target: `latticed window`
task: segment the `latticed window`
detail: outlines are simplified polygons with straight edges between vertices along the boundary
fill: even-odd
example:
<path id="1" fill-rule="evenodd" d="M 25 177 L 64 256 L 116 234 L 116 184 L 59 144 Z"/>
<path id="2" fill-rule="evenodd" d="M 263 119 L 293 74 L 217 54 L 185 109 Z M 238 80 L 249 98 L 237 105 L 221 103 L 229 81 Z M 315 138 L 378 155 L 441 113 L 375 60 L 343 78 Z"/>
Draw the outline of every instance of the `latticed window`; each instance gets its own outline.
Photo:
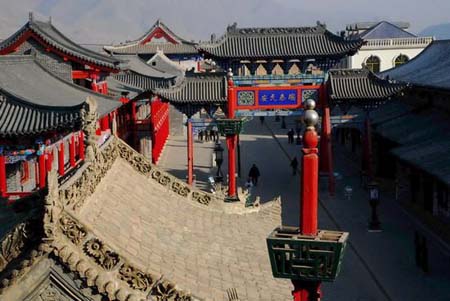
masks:
<path id="1" fill-rule="evenodd" d="M 374 56 L 370 56 L 366 61 L 366 65 L 368 69 L 375 73 L 381 72 L 380 71 L 380 60 L 378 57 Z"/>
<path id="2" fill-rule="evenodd" d="M 394 62 L 394 67 L 396 67 L 405 63 L 409 61 L 409 58 L 405 55 L 401 54 L 398 56 L 397 57 Z"/>

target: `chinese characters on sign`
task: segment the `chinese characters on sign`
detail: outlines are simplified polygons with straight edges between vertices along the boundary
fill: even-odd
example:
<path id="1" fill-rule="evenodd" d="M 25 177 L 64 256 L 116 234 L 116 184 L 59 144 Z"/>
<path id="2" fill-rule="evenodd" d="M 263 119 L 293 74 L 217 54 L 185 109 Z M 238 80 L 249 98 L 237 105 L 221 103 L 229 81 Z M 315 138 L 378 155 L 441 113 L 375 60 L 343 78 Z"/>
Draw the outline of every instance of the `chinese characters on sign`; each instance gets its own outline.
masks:
<path id="1" fill-rule="evenodd" d="M 260 106 L 276 106 L 293 105 L 297 105 L 297 94 L 298 94 L 297 90 L 292 89 L 290 90 L 263 90 L 259 91 L 258 100 Z"/>

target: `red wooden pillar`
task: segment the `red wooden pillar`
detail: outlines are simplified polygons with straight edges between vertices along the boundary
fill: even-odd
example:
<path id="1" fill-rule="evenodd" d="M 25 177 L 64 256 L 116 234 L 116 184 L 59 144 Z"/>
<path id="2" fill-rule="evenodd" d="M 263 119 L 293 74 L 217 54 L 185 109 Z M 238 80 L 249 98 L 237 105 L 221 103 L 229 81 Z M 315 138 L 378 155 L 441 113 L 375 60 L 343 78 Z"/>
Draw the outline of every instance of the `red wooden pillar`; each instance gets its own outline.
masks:
<path id="1" fill-rule="evenodd" d="M 303 154 L 302 161 L 301 188 L 300 211 L 300 234 L 310 236 L 316 236 L 318 231 L 318 189 L 319 173 L 318 140 L 318 136 L 314 126 L 318 117 L 317 113 L 313 110 L 315 105 L 311 105 L 305 113 L 305 120 L 307 127 L 303 137 L 303 142 L 304 146 L 302 150 Z M 315 301 L 320 300 L 320 282 L 316 281 L 310 281 L 292 280 L 294 287 L 292 294 L 295 301 Z"/>
<path id="2" fill-rule="evenodd" d="M 325 84 L 322 84 L 320 91 L 320 100 L 322 107 L 322 129 L 320 141 L 320 173 L 328 177 L 328 189 L 330 195 L 334 195 L 335 191 L 335 182 L 333 170 L 333 165 L 331 133 L 331 126 L 330 109 L 328 101 L 328 93 Z"/>
<path id="3" fill-rule="evenodd" d="M 236 156 L 237 134 L 227 135 L 226 140 L 228 151 L 228 196 L 230 199 L 234 199 L 237 197 L 236 190 Z M 233 119 L 235 116 L 235 109 L 234 88 L 234 84 L 232 78 L 233 74 L 229 70 L 228 79 L 228 89 L 227 93 L 228 97 L 228 118 Z"/>
<path id="4" fill-rule="evenodd" d="M 64 165 L 64 143 L 62 140 L 59 145 L 58 154 L 58 171 L 60 176 L 64 176 L 65 172 Z"/>
<path id="5" fill-rule="evenodd" d="M 137 119 L 136 106 L 136 101 L 132 101 L 131 104 L 131 116 L 132 134 L 132 145 L 136 150 L 137 146 L 137 132 L 136 123 Z"/>
<path id="6" fill-rule="evenodd" d="M 369 115 L 367 115 L 365 122 L 364 140 L 364 144 L 363 167 L 369 179 L 369 181 L 373 179 L 373 171 L 371 162 L 372 158 L 372 144 L 371 125 Z"/>
<path id="7" fill-rule="evenodd" d="M 73 167 L 76 165 L 75 154 L 75 138 L 73 134 L 72 134 L 70 139 L 69 148 L 69 158 L 70 166 Z"/>
<path id="8" fill-rule="evenodd" d="M 5 156 L 1 155 L 0 156 L 0 196 L 2 197 L 6 197 L 7 193 L 7 188 L 6 169 L 6 161 Z"/>
<path id="9" fill-rule="evenodd" d="M 52 170 L 53 158 L 53 151 L 46 153 L 47 158 L 46 160 L 47 168 L 46 166 L 47 170 L 48 171 Z"/>
<path id="10" fill-rule="evenodd" d="M 85 132 L 81 131 L 79 133 L 79 145 L 78 143 L 79 151 L 79 156 L 80 160 L 84 160 L 85 159 L 85 155 L 84 138 L 84 133 Z"/>
<path id="11" fill-rule="evenodd" d="M 188 170 L 188 178 L 187 183 L 192 186 L 193 180 L 193 132 L 192 123 L 189 119 L 187 125 L 187 140 L 188 148 L 187 152 Z"/>
<path id="12" fill-rule="evenodd" d="M 47 173 L 45 156 L 46 156 L 43 152 L 42 154 L 38 156 L 39 170 L 39 188 L 41 189 L 45 188 L 46 184 L 46 175 Z"/>

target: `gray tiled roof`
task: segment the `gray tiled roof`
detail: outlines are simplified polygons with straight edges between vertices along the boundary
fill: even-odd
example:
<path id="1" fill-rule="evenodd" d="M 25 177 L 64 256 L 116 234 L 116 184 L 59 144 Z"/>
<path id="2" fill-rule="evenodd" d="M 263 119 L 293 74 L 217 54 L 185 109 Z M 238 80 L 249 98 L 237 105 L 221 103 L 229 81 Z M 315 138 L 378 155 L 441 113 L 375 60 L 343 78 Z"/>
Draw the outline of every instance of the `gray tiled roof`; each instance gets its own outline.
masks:
<path id="1" fill-rule="evenodd" d="M 391 151 L 393 154 L 401 160 L 410 164 L 424 171 L 440 180 L 445 184 L 450 185 L 450 164 L 442 164 L 445 162 L 450 162 L 450 136 L 445 136 L 438 139 L 429 140 L 411 145 L 396 148 Z"/>
<path id="2" fill-rule="evenodd" d="M 191 74 L 187 73 L 186 76 L 181 83 L 176 86 L 171 87 L 167 89 L 154 89 L 153 93 L 159 96 L 163 99 L 172 103 L 198 104 L 205 103 L 226 103 L 227 99 L 227 81 L 224 73 L 211 73 L 207 74 L 193 73 Z"/>
<path id="3" fill-rule="evenodd" d="M 43 108 L 17 100 L 16 98 L 4 92 L 0 89 L 0 136 L 29 135 L 39 134 L 40 133 L 57 129 L 74 127 L 77 123 L 81 122 L 80 117 L 80 112 L 82 105 L 72 107 L 58 108 Z"/>
<path id="4" fill-rule="evenodd" d="M 0 107 L 0 135 L 7 135 L 33 133 L 68 125 L 66 124 L 76 122 L 79 117 L 79 111 L 88 96 L 96 98 L 98 104 L 98 112 L 100 116 L 106 115 L 121 105 L 121 103 L 108 96 L 102 95 L 63 80 L 54 76 L 42 67 L 30 56 L 0 56 L 0 92 L 3 96 Z"/>
<path id="5" fill-rule="evenodd" d="M 112 77 L 116 80 L 128 86 L 139 88 L 143 91 L 151 90 L 157 88 L 167 88 L 171 86 L 176 82 L 174 77 L 168 79 L 151 77 L 139 74 L 132 71 L 128 71 L 126 72 L 121 72 L 113 75 Z"/>
<path id="6" fill-rule="evenodd" d="M 14 34 L 0 43 L 0 50 L 7 48 L 21 38 L 25 34 L 30 31 L 47 43 L 58 50 L 66 54 L 71 55 L 86 62 L 101 66 L 107 67 L 113 69 L 119 69 L 120 60 L 116 58 L 104 55 L 82 47 L 71 40 L 64 35 L 49 22 L 43 22 L 32 19 Z"/>
<path id="7" fill-rule="evenodd" d="M 158 51 L 162 51 L 167 54 L 199 54 L 195 47 L 196 43 L 187 40 L 177 35 L 167 26 L 163 22 L 158 19 L 155 23 L 144 35 L 139 38 L 135 40 L 115 45 L 104 46 L 104 50 L 109 53 L 116 54 L 154 54 Z M 143 43 L 148 36 L 158 27 L 162 29 L 165 32 L 179 44 L 173 44 L 169 42 L 165 43 L 151 43 L 151 42 L 144 44 Z"/>
<path id="8" fill-rule="evenodd" d="M 313 27 L 269 28 L 236 28 L 236 26 L 229 26 L 225 35 L 220 39 L 212 43 L 205 43 L 198 46 L 199 50 L 207 56 L 222 58 L 253 58 L 257 59 L 272 58 L 326 57 L 330 56 L 335 57 L 340 57 L 354 54 L 364 42 L 361 40 L 348 41 L 341 37 L 335 35 L 325 29 L 324 25 L 318 25 Z"/>
<path id="9" fill-rule="evenodd" d="M 329 86 L 331 99 L 336 102 L 348 100 L 381 100 L 389 98 L 403 90 L 408 85 L 385 80 L 380 78 L 369 70 L 364 68 L 362 69 L 345 69 L 329 70 Z"/>
<path id="10" fill-rule="evenodd" d="M 412 111 L 412 107 L 397 99 L 393 99 L 392 101 L 387 102 L 376 109 L 370 112 L 370 118 L 373 126 L 374 125 L 380 124 L 408 114 Z"/>
<path id="11" fill-rule="evenodd" d="M 375 127 L 375 132 L 376 132 L 383 137 L 400 145 L 405 145 L 417 143 L 425 140 L 438 139 L 450 130 L 450 124 L 448 121 L 448 117 L 437 111 L 433 110 L 429 110 L 418 114 L 412 113 L 403 115 L 384 122 Z"/>
<path id="12" fill-rule="evenodd" d="M 112 54 L 154 54 L 158 52 L 158 51 L 162 51 L 166 54 L 198 54 L 198 51 L 193 44 L 180 44 L 162 43 L 160 44 L 141 44 L 109 46 L 104 46 L 104 50 Z"/>
<path id="13" fill-rule="evenodd" d="M 402 38 L 412 38 L 417 36 L 405 30 L 396 24 L 385 21 L 382 21 L 375 24 L 365 31 L 355 36 L 352 36 L 352 38 L 361 38 L 365 40 L 370 39 L 379 39 Z"/>
<path id="14" fill-rule="evenodd" d="M 413 85 L 413 86 L 433 88 L 437 89 L 450 90 L 450 40 L 435 40 L 418 55 L 406 63 L 397 67 L 383 72 L 379 74 L 381 77 L 388 78 Z"/>
<path id="15" fill-rule="evenodd" d="M 173 78 L 180 74 L 180 71 L 176 74 L 170 73 L 162 69 L 158 69 L 147 63 L 136 55 L 125 55 L 120 57 L 124 59 L 123 69 L 132 71 L 138 74 L 150 77 L 161 79 L 166 79 Z"/>

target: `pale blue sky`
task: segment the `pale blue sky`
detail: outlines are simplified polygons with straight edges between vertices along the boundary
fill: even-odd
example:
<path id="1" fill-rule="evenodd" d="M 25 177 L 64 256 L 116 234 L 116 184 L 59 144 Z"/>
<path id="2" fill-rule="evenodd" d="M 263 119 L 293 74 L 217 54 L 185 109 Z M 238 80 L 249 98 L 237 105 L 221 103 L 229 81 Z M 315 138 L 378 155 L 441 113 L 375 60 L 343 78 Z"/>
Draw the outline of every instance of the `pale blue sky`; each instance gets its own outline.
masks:
<path id="1" fill-rule="evenodd" d="M 312 26 L 319 20 L 326 23 L 329 29 L 335 32 L 344 28 L 347 23 L 384 20 L 393 21 L 406 21 L 411 23 L 411 31 L 416 33 L 431 25 L 450 22 L 450 0 L 330 0 L 183 0 L 24 0 L 0 0 L 0 38 L 5 38 L 24 24 L 27 20 L 29 11 L 35 11 L 36 18 L 47 19 L 50 14 L 54 24 L 70 37 L 81 43 L 105 43 L 118 42 L 139 37 L 159 17 L 177 33 L 189 39 L 202 40 L 209 39 L 211 32 L 219 36 L 224 32 L 227 25 L 237 21 L 239 27 L 248 26 Z"/>

